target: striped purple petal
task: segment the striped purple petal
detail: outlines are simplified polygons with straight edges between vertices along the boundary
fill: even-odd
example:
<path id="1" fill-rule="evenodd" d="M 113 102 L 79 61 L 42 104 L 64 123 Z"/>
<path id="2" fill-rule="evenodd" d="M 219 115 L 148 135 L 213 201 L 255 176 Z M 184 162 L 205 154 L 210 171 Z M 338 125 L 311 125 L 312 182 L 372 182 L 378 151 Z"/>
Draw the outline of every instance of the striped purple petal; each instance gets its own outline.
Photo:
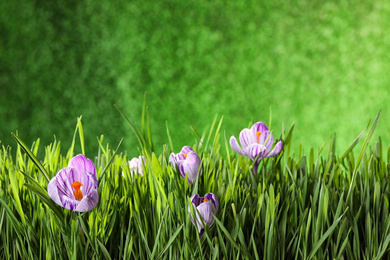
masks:
<path id="1" fill-rule="evenodd" d="M 240 133 L 239 140 L 240 138 L 240 143 L 243 149 L 245 150 L 246 147 L 254 143 L 256 143 L 257 139 L 255 134 L 249 129 L 245 128 Z"/>
<path id="2" fill-rule="evenodd" d="M 244 150 L 240 147 L 235 137 L 233 136 L 232 135 L 229 141 L 230 144 L 233 150 L 238 153 L 244 156 L 246 156 L 246 154 Z"/>
<path id="3" fill-rule="evenodd" d="M 280 153 L 283 147 L 283 145 L 282 141 L 279 141 L 275 146 L 273 150 L 267 154 L 266 155 L 265 157 L 271 157 L 276 155 Z"/>
<path id="4" fill-rule="evenodd" d="M 258 122 L 254 124 L 251 128 L 251 130 L 256 137 L 256 132 L 260 132 L 262 133 L 270 130 L 268 128 L 263 122 Z"/>
<path id="5" fill-rule="evenodd" d="M 252 160 L 259 159 L 263 159 L 267 151 L 266 152 L 266 147 L 260 144 L 255 143 L 246 148 L 248 149 L 246 151 L 248 157 Z"/>
<path id="6" fill-rule="evenodd" d="M 82 200 L 80 201 L 75 209 L 75 211 L 81 212 L 85 212 L 91 210 L 96 207 L 97 203 L 98 203 L 99 199 L 98 193 L 96 189 L 93 189 L 88 195 L 84 196 Z"/>
<path id="7" fill-rule="evenodd" d="M 185 175 L 188 174 L 188 184 L 192 184 L 196 179 L 200 165 L 201 161 L 198 155 L 194 152 L 189 152 L 186 159 L 183 163 L 183 167 L 180 169 L 184 172 L 181 173 Z"/>
<path id="8" fill-rule="evenodd" d="M 68 167 L 72 167 L 76 169 L 80 172 L 84 173 L 87 172 L 96 175 L 96 169 L 92 161 L 87 158 L 82 154 L 79 154 L 72 158 L 68 165 Z"/>
<path id="9" fill-rule="evenodd" d="M 218 199 L 215 194 L 211 193 L 206 193 L 204 197 L 212 202 L 215 210 L 215 214 L 217 212 L 219 208 L 219 204 Z"/>
<path id="10" fill-rule="evenodd" d="M 263 131 L 259 137 L 259 142 L 257 143 L 261 144 L 265 146 L 267 151 L 270 151 L 272 147 L 274 142 L 274 138 L 271 132 L 269 131 L 265 131 L 264 133 Z"/>
<path id="11" fill-rule="evenodd" d="M 70 197 L 63 196 L 61 197 L 61 201 L 62 205 L 61 206 L 65 208 L 70 210 L 75 211 L 77 207 L 80 202 L 74 199 L 68 198 Z"/>
<path id="12" fill-rule="evenodd" d="M 180 154 L 184 154 L 183 155 L 187 153 L 194 152 L 194 150 L 189 146 L 184 146 L 181 151 Z"/>

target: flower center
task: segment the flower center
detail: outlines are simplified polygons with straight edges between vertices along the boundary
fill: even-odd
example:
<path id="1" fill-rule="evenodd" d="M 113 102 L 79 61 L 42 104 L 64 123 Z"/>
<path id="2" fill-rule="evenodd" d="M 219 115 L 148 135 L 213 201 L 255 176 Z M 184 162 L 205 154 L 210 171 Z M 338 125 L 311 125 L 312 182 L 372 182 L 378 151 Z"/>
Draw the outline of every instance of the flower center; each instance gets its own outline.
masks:
<path id="1" fill-rule="evenodd" d="M 207 202 L 207 199 L 205 198 L 204 197 L 203 202 Z"/>
<path id="2" fill-rule="evenodd" d="M 261 132 L 259 131 L 256 132 L 257 139 L 257 143 L 259 143 L 259 138 L 261 134 Z"/>
<path id="3" fill-rule="evenodd" d="M 74 182 L 71 186 L 75 188 L 74 195 L 76 200 L 81 201 L 81 200 L 83 197 L 82 191 L 80 189 L 81 185 L 82 186 L 84 185 L 78 181 L 77 181 L 75 182 Z"/>
<path id="4" fill-rule="evenodd" d="M 188 153 L 184 153 L 185 158 L 187 158 Z"/>

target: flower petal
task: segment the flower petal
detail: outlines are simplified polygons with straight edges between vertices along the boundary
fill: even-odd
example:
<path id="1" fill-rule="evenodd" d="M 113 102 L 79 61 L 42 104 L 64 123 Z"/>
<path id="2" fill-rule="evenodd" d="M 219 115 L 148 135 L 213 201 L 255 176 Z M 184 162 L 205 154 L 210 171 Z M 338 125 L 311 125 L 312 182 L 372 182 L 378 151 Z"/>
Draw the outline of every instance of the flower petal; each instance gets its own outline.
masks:
<path id="1" fill-rule="evenodd" d="M 83 197 L 83 199 L 79 202 L 77 206 L 74 210 L 80 212 L 85 212 L 91 210 L 96 207 L 97 203 L 98 203 L 99 199 L 98 193 L 96 189 L 93 189 L 88 195 Z"/>
<path id="2" fill-rule="evenodd" d="M 246 147 L 254 143 L 256 143 L 257 139 L 256 137 L 256 133 L 254 133 L 250 130 L 246 128 L 240 132 L 240 136 L 239 137 L 242 148 L 245 150 Z"/>
<path id="3" fill-rule="evenodd" d="M 251 128 L 251 130 L 256 137 L 256 133 L 259 132 L 263 133 L 270 130 L 268 128 L 263 122 L 258 122 L 254 124 Z"/>
<path id="4" fill-rule="evenodd" d="M 208 202 L 204 202 L 197 207 L 197 211 L 198 210 L 200 215 L 203 219 L 204 223 L 210 227 L 214 222 L 214 217 L 213 215 L 214 211 L 214 207 L 211 201 L 206 201 Z M 199 217 L 199 215 L 197 215 L 197 220 L 199 223 L 199 225 L 203 227 L 203 226 Z M 199 231 L 200 233 L 200 230 Z"/>
<path id="5" fill-rule="evenodd" d="M 188 184 L 192 184 L 196 179 L 197 175 L 200 165 L 201 161 L 198 155 L 194 152 L 189 152 L 186 159 L 183 163 L 183 172 L 185 175 L 188 174 Z"/>
<path id="6" fill-rule="evenodd" d="M 255 159 L 259 160 L 263 159 L 266 152 L 266 148 L 264 145 L 256 143 L 255 143 L 246 148 L 246 152 L 248 157 L 252 159 L 250 160 L 255 160 Z"/>
<path id="7" fill-rule="evenodd" d="M 233 150 L 241 155 L 246 156 L 246 153 L 244 151 L 239 145 L 235 137 L 233 136 L 232 135 L 229 141 L 230 144 Z"/>
<path id="8" fill-rule="evenodd" d="M 218 199 L 216 195 L 212 193 L 206 193 L 204 197 L 212 202 L 213 205 L 215 210 L 214 213 L 215 214 L 217 213 L 219 208 L 219 204 Z"/>
<path id="9" fill-rule="evenodd" d="M 61 169 L 57 174 L 55 178 L 56 178 L 56 184 L 58 192 L 58 196 L 62 202 L 62 196 L 65 196 L 74 199 L 74 195 L 73 193 L 74 189 L 71 185 L 76 181 L 80 181 L 82 183 L 81 179 L 78 172 L 74 168 L 68 167 Z"/>
<path id="10" fill-rule="evenodd" d="M 282 141 L 279 141 L 275 146 L 273 150 L 267 154 L 266 155 L 265 157 L 271 157 L 276 155 L 280 153 L 283 147 L 283 145 Z"/>
<path id="11" fill-rule="evenodd" d="M 269 131 L 263 131 L 259 137 L 259 141 L 258 142 L 259 144 L 263 144 L 266 148 L 267 151 L 270 151 L 272 147 L 274 142 L 274 138 L 271 132 Z"/>
<path id="12" fill-rule="evenodd" d="M 83 185 L 81 188 L 81 190 L 84 196 L 89 195 L 91 191 L 91 190 L 95 190 L 98 189 L 98 181 L 95 175 L 88 173 L 86 173 L 82 175 L 82 181 L 80 181 Z"/>
<path id="13" fill-rule="evenodd" d="M 197 194 L 195 194 L 191 196 L 190 199 L 193 204 L 197 207 L 199 204 L 200 206 L 201 201 L 200 200 L 200 196 Z"/>
<path id="14" fill-rule="evenodd" d="M 173 153 L 171 153 L 169 157 L 169 162 L 175 164 L 176 164 L 175 159 L 175 154 Z"/>
<path id="15" fill-rule="evenodd" d="M 131 176 L 132 178 L 133 176 L 133 174 L 137 174 L 138 172 L 142 177 L 143 175 L 142 161 L 143 155 L 142 157 L 140 156 L 141 157 L 136 157 L 132 159 L 128 162 L 130 170 Z"/>
<path id="16" fill-rule="evenodd" d="M 52 200 L 57 204 L 61 206 L 63 206 L 59 196 L 58 190 L 58 186 L 56 177 L 55 175 L 50 181 L 47 188 L 48 192 L 49 195 Z"/>
<path id="17" fill-rule="evenodd" d="M 87 158 L 82 154 L 76 155 L 78 156 L 73 157 L 69 163 L 68 167 L 72 167 L 83 173 L 86 172 L 96 175 L 96 169 L 92 161 Z"/>
<path id="18" fill-rule="evenodd" d="M 74 199 L 64 196 L 62 196 L 61 199 L 62 206 L 65 208 L 73 211 L 76 210 L 77 207 L 80 202 Z"/>
<path id="19" fill-rule="evenodd" d="M 194 152 L 194 150 L 189 146 L 184 146 L 181 151 L 180 154 L 184 154 L 183 155 L 187 153 Z"/>

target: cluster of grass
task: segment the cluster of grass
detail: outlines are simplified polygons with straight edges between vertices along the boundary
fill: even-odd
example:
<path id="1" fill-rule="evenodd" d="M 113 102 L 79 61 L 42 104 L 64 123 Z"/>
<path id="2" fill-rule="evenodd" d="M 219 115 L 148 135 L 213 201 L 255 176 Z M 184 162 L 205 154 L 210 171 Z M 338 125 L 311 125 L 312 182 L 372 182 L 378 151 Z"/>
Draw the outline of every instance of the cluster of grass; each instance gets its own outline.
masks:
<path id="1" fill-rule="evenodd" d="M 209 130 L 199 135 L 194 129 L 195 143 L 193 147 L 202 160 L 202 176 L 190 187 L 168 162 L 170 152 L 180 150 L 174 148 L 167 128 L 169 145 L 165 145 L 161 151 L 154 148 L 146 113 L 144 113 L 141 127 L 129 122 L 140 144 L 140 152 L 146 159 L 143 176 L 137 175 L 132 180 L 126 162 L 139 154 L 128 155 L 119 152 L 120 143 L 115 150 L 104 144 L 103 137 L 99 141 L 99 150 L 97 156 L 89 156 L 95 164 L 99 181 L 99 203 L 93 210 L 80 214 L 60 207 L 50 200 L 46 191 L 48 180 L 67 164 L 74 154 L 85 151 L 83 128 L 79 119 L 73 138 L 72 144 L 65 155 L 59 141 L 44 147 L 44 158 L 35 158 L 40 148 L 39 139 L 29 148 L 15 135 L 18 146 L 15 153 L 4 147 L 0 152 L 0 258 L 7 259 L 177 259 L 377 259 L 389 257 L 390 228 L 389 205 L 389 148 L 385 156 L 380 138 L 373 147 L 368 146 L 379 118 L 379 114 L 369 129 L 363 131 L 339 157 L 335 152 L 336 136 L 332 138 L 329 146 L 310 150 L 308 156 L 300 152 L 297 159 L 291 153 L 293 126 L 288 130 L 282 129 L 280 138 L 284 143 L 284 148 L 280 155 L 262 160 L 259 175 L 253 176 L 251 160 L 233 153 L 228 143 L 228 137 L 221 132 L 222 119 L 215 118 Z M 201 239 L 191 221 L 188 211 L 189 197 L 195 193 L 202 195 L 208 192 L 214 192 L 219 200 L 220 209 L 215 216 L 215 224 L 206 230 Z M 355 147 L 364 136 L 361 149 L 355 157 Z M 80 136 L 80 148 L 75 144 Z M 226 156 L 221 156 L 221 150 L 226 150 Z"/>

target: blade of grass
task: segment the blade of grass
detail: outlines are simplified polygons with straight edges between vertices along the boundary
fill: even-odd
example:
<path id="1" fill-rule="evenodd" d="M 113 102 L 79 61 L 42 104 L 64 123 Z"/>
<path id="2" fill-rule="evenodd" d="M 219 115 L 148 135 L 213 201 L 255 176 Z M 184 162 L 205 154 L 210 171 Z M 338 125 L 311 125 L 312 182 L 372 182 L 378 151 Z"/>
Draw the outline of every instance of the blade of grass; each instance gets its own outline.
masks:
<path id="1" fill-rule="evenodd" d="M 35 156 L 28 148 L 22 140 L 17 136 L 13 133 L 11 133 L 14 138 L 17 142 L 22 148 L 25 151 L 28 156 L 38 168 L 47 180 L 49 182 L 50 182 L 50 178 L 49 178 L 46 170 L 43 166 Z"/>

